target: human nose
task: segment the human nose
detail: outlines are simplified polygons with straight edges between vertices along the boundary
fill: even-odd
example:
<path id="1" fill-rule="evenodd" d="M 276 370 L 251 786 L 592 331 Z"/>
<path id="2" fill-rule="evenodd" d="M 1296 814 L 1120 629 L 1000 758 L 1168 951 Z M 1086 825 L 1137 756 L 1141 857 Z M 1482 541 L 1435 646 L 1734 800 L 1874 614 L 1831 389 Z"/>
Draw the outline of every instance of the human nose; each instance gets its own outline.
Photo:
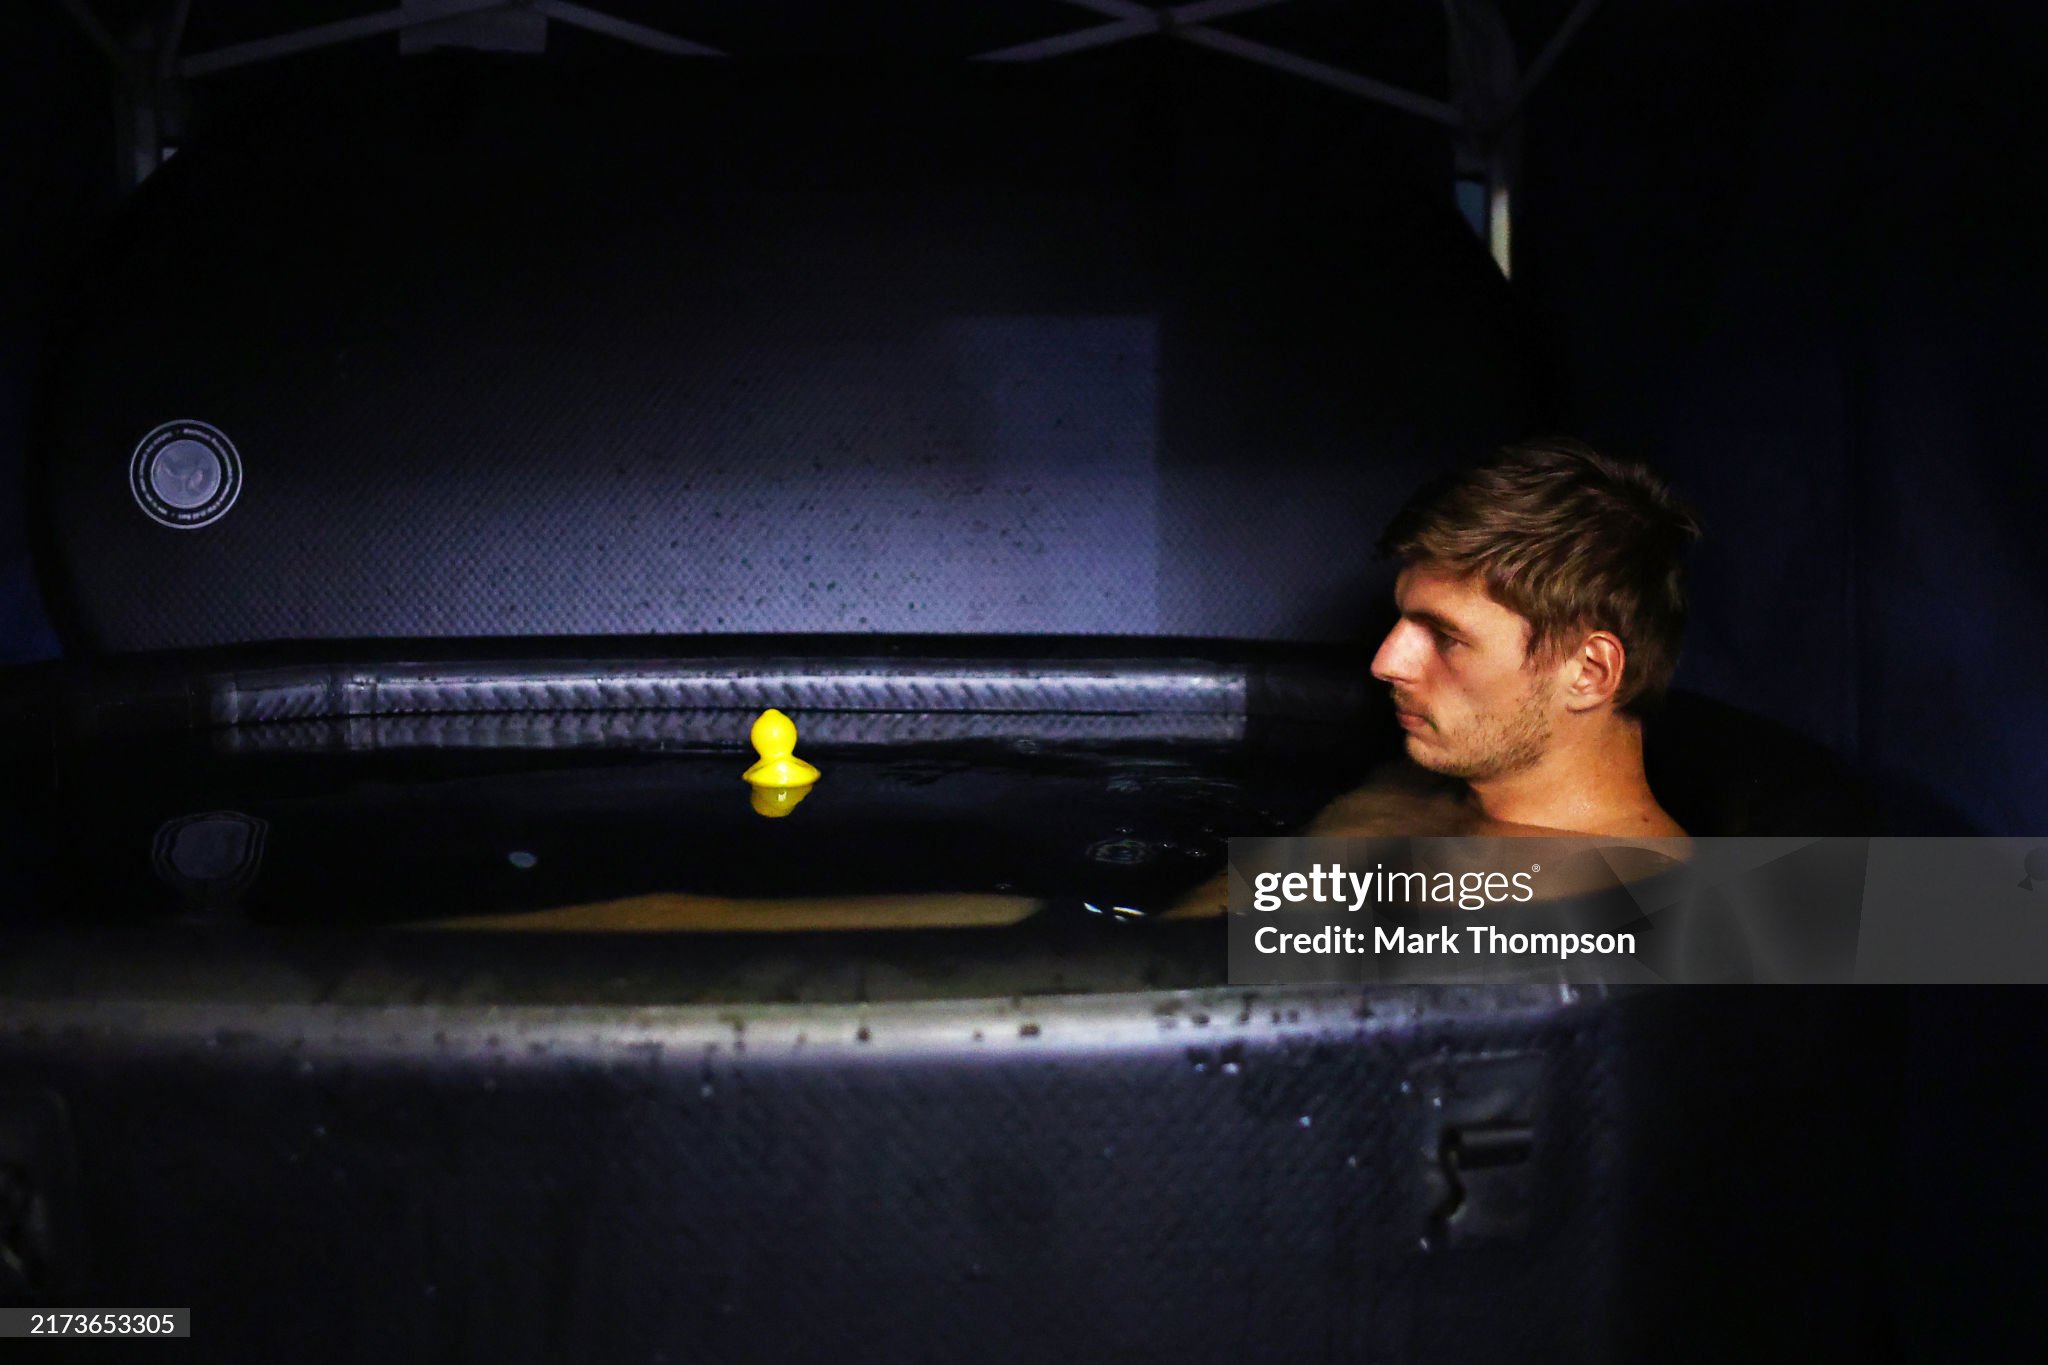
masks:
<path id="1" fill-rule="evenodd" d="M 1371 663 L 1371 675 L 1380 682 L 1392 684 L 1411 681 L 1414 674 L 1415 651 L 1413 647 L 1414 628 L 1411 622 L 1396 623 L 1383 640 Z"/>

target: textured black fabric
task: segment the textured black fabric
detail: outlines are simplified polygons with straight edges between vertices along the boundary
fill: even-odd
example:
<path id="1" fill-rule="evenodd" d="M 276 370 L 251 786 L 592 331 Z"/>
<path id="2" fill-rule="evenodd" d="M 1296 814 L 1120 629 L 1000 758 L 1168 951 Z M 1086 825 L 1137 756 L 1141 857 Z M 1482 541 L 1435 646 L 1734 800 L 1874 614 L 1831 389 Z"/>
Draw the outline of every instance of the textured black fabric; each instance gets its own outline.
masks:
<path id="1" fill-rule="evenodd" d="M 1811 1351 L 1883 1359 L 1880 1263 L 1889 1146 L 1868 1128 L 1896 1099 L 1897 1000 L 1881 992 L 1720 999 L 1704 990 L 1605 1004 L 1486 992 L 1157 996 L 808 1011 L 525 1012 L 469 1006 L 115 1010 L 96 1029 L 66 1031 L 61 1007 L 18 1006 L 0 1024 L 0 1062 L 13 1084 L 62 1093 L 71 1111 L 91 1255 L 76 1300 L 190 1304 L 209 1359 L 690 1360 L 1594 1361 L 1811 1358 Z M 1444 1079 L 1503 1057 L 1537 1059 L 1528 1227 L 1518 1236 L 1426 1246 Z M 404 972 L 388 971 L 368 992 L 408 989 Z"/>
<path id="2" fill-rule="evenodd" d="M 137 197 L 70 305 L 35 461 L 43 572 L 74 648 L 118 651 L 281 639 L 802 632 L 1345 638 L 1384 594 L 1368 556 L 1381 522 L 1426 474 L 1524 429 L 1534 402 L 1503 283 L 1444 195 L 1365 160 L 1338 177 L 1282 179 L 1131 106 L 1070 107 L 1069 92 L 1009 80 L 753 89 L 742 71 L 631 98 L 564 78 L 406 84 L 376 108 L 229 121 L 196 138 Z M 139 507 L 134 454 L 170 422 L 205 423 L 232 446 L 241 484 L 218 520 L 176 530 Z M 160 471 L 166 493 L 211 517 L 205 455 L 188 443 Z"/>
<path id="3" fill-rule="evenodd" d="M 1030 1013 L 1031 1038 L 997 1010 L 1008 1043 L 910 1053 L 901 1040 L 915 1018 L 877 1010 L 852 1048 L 818 1016 L 810 1058 L 728 1029 L 710 1046 L 560 1046 L 511 1022 L 489 1042 L 453 1019 L 439 1058 L 431 1033 L 370 1052 L 287 1038 L 173 1045 L 143 1069 L 103 1053 L 66 1059 L 96 1083 L 73 1101 L 82 1167 L 94 1172 L 92 1285 L 201 1306 L 216 1359 L 364 1360 L 429 1344 L 454 1359 L 788 1360 L 1345 1359 L 1376 1349 L 1414 1360 L 1473 1359 L 1510 1327 L 1550 1359 L 1600 1358 L 1600 1280 L 1620 1230 L 1602 1201 L 1581 1198 L 1614 1133 L 1606 1065 L 1576 1019 L 1501 1025 L 1319 1019 L 1288 1029 L 1218 1017 L 1208 1028 L 1152 1029 L 1155 1043 L 1088 1042 L 1088 1018 L 1048 1000 Z M 1408 1070 L 1454 1037 L 1463 1048 L 1532 1043 L 1562 1055 L 1545 1129 L 1540 1253 L 1431 1257 L 1418 1243 L 1429 1217 L 1416 1164 L 1432 1120 L 1400 1087 Z M 153 1141 L 133 1145 L 117 1135 L 147 1114 Z M 290 1299 L 297 1312 L 260 1314 L 243 1305 Z M 61 1071 L 16 1067 L 20 1078 L 72 1080 Z M 1486 1311 L 1466 1298 L 1484 1276 Z"/>

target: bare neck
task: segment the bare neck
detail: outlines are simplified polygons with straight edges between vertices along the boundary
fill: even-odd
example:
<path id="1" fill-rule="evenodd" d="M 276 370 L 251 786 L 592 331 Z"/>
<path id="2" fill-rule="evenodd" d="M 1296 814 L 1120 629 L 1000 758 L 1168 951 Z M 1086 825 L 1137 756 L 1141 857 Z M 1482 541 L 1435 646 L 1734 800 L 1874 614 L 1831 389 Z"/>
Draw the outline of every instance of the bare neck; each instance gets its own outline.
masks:
<path id="1" fill-rule="evenodd" d="M 1497 778 L 1468 782 L 1468 799 L 1487 821 L 1614 837 L 1678 835 L 1683 832 L 1655 799 L 1644 772 L 1641 724 L 1630 718 L 1608 713 L 1597 716 L 1573 718 L 1535 765 Z"/>

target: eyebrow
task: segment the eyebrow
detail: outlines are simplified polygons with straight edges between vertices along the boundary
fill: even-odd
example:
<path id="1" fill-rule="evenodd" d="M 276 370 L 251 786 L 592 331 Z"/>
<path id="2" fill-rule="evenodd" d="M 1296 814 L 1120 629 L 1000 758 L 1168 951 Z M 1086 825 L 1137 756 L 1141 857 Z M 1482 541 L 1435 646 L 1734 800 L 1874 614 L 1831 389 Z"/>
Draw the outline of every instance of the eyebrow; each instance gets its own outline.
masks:
<path id="1" fill-rule="evenodd" d="M 1424 624 L 1448 634 L 1463 636 L 1469 634 L 1468 630 L 1460 624 L 1438 613 L 1422 609 L 1410 609 L 1401 611 L 1402 618 Z"/>

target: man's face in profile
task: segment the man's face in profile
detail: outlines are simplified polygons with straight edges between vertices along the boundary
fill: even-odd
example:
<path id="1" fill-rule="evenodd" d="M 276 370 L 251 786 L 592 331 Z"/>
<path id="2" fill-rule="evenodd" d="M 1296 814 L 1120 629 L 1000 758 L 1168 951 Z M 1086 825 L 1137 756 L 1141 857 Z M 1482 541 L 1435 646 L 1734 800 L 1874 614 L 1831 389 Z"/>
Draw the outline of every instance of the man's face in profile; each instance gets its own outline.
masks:
<path id="1" fill-rule="evenodd" d="M 1553 679 L 1548 671 L 1533 667 L 1528 657 L 1530 626 L 1524 618 L 1490 598 L 1479 581 L 1427 565 L 1410 565 L 1398 578 L 1394 596 L 1401 617 L 1381 645 L 1372 663 L 1372 676 L 1390 685 L 1409 757 L 1425 769 L 1468 780 L 1486 780 L 1529 767 L 1541 757 L 1551 740 Z"/>

